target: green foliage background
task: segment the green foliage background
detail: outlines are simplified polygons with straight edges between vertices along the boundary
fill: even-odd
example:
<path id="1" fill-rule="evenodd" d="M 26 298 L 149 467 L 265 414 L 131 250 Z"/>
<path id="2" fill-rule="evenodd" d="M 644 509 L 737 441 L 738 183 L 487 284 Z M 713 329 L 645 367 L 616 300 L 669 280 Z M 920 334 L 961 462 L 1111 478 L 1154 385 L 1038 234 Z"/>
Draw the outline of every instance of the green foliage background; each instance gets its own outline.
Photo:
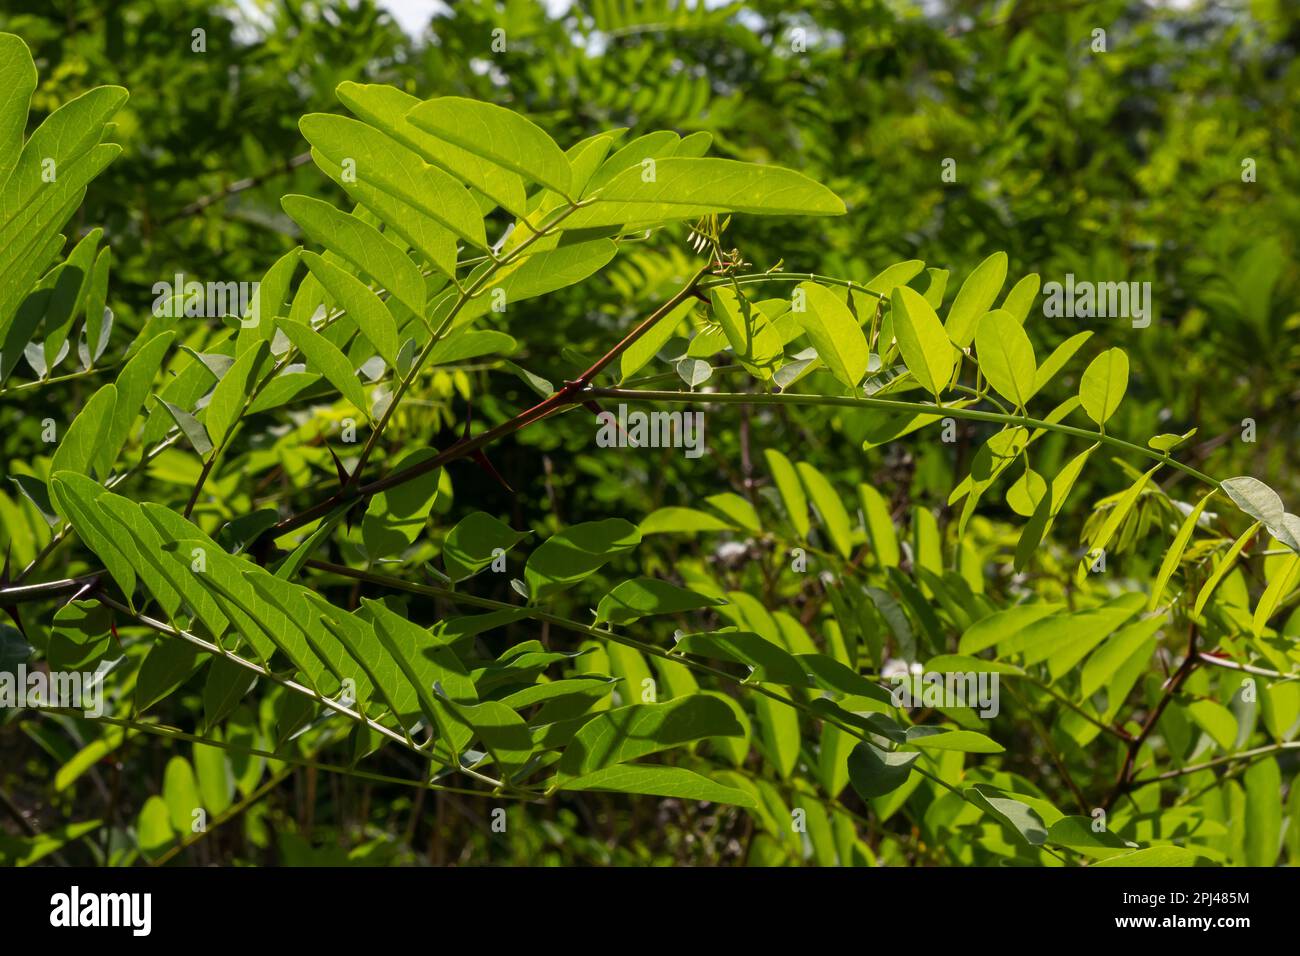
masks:
<path id="1" fill-rule="evenodd" d="M 960 418 L 952 444 L 932 425 L 890 441 L 903 421 L 883 408 L 776 403 L 707 407 L 707 456 L 597 448 L 591 416 L 578 407 L 490 447 L 498 482 L 469 460 L 448 466 L 426 528 L 386 566 L 367 561 L 361 515 L 341 524 L 315 557 L 434 589 L 412 594 L 310 568 L 302 580 L 342 610 L 376 599 L 425 628 L 473 611 L 440 592 L 450 529 L 478 511 L 531 535 L 510 550 L 508 574 L 482 573 L 457 588 L 487 602 L 523 603 L 510 584 L 543 541 L 578 524 L 684 506 L 713 514 L 728 530 L 655 533 L 546 605 L 549 614 L 590 627 L 595 606 L 621 580 L 658 577 L 730 604 L 651 617 L 616 630 L 665 651 L 675 635 L 737 624 L 797 653 L 812 649 L 879 680 L 883 663 L 965 653 L 981 618 L 1005 623 L 986 648 L 1006 667 L 997 719 L 916 710 L 909 721 L 983 733 L 1001 750 L 926 748 L 905 782 L 878 796 L 849 776 L 873 773 L 831 722 L 786 707 L 699 672 L 686 690 L 683 666 L 533 616 L 483 635 L 473 653 L 488 662 L 530 640 L 550 655 L 530 680 L 609 674 L 621 684 L 588 713 L 633 703 L 646 676 L 664 699 L 737 700 L 745 738 L 700 735 L 650 763 L 678 767 L 750 796 L 749 804 L 592 791 L 520 797 L 453 775 L 424 790 L 428 759 L 324 718 L 264 679 L 224 710 L 212 701 L 208 669 L 185 671 L 136 716 L 160 734 L 39 710 L 5 710 L 0 727 L 1 858 L 8 862 L 924 865 L 1081 864 L 1145 853 L 1130 862 L 1275 865 L 1300 859 L 1294 560 L 1274 523 L 1218 494 L 1160 594 L 1154 584 L 1185 514 L 1209 490 L 1173 467 L 1134 484 L 1153 462 L 1102 444 L 1030 561 L 1014 560 L 1037 501 L 1015 491 L 1024 463 L 1049 482 L 1089 443 L 1053 430 L 986 492 L 962 533 L 959 490 L 999 425 Z M 4 479 L 53 475 L 44 420 L 66 427 L 146 340 L 171 327 L 178 334 L 154 393 L 198 353 L 215 353 L 225 329 L 217 319 L 151 320 L 155 284 L 179 273 L 202 280 L 255 282 L 297 245 L 320 251 L 280 203 L 290 193 L 353 204 L 307 157 L 300 116 L 347 113 L 334 92 L 341 82 L 391 84 L 415 97 L 466 96 L 525 114 L 564 148 L 605 131 L 708 133 L 712 155 L 798 170 L 844 199 L 843 217 L 734 215 L 718 243 L 750 272 L 797 271 L 865 283 L 909 259 L 947 273 L 940 317 L 977 265 L 1005 251 L 1008 289 L 1022 276 L 1151 282 L 1156 312 L 1148 329 L 1117 319 L 1048 318 L 1035 300 L 1024 325 L 1039 361 L 1082 330 L 1093 334 L 1034 402 L 1038 418 L 1079 392 L 1083 369 L 1112 347 L 1128 354 L 1128 389 L 1104 432 L 1135 443 L 1196 430 L 1176 451 L 1184 467 L 1219 479 L 1253 474 L 1295 505 L 1300 162 L 1296 156 L 1300 19 L 1288 3 L 988 3 L 758 2 L 686 10 L 669 3 L 580 3 L 558 16 L 538 2 L 457 2 L 411 38 L 371 3 L 200 4 L 167 0 L 27 4 L 2 0 L 0 30 L 23 38 L 40 72 L 26 132 L 81 92 L 110 84 L 130 91 L 109 138 L 123 153 L 88 185 L 59 261 L 96 225 L 112 258 L 106 297 L 115 319 L 101 362 L 84 372 L 73 355 L 43 378 L 24 363 L 0 387 Z M 520 367 L 558 387 L 574 379 L 699 269 L 694 217 L 627 243 L 597 277 L 510 307 L 498 328 L 519 341 L 508 361 L 493 352 L 428 370 L 391 420 L 372 464 L 383 475 L 412 453 L 497 426 L 538 400 Z M 353 469 L 357 452 L 336 437 L 353 408 L 327 388 L 245 422 L 195 501 L 194 522 L 224 545 L 228 523 L 266 508 L 293 515 L 339 486 L 331 452 Z M 54 530 L 16 482 L 0 485 L 0 544 L 24 586 L 82 576 L 102 564 L 78 536 L 47 549 Z M 180 439 L 117 489 L 126 498 L 184 511 L 203 461 Z M 995 616 L 1032 604 L 1060 606 L 1060 646 L 1091 632 L 1073 615 L 1120 607 L 1076 660 L 1003 647 L 1027 624 Z M 18 602 L 1 636 L 3 660 L 49 660 L 62 594 Z M 685 390 L 670 363 L 715 314 L 704 304 L 632 379 L 655 389 Z M 130 701 L 158 635 L 119 617 L 112 635 Z M 706 385 L 719 391 L 772 393 L 724 348 Z M 794 481 L 816 508 L 809 524 L 770 450 L 822 477 Z M 194 735 L 275 750 L 286 762 L 194 745 Z M 1107 571 L 1075 575 L 1080 554 L 1106 536 Z M 846 390 L 822 370 L 794 390 L 842 397 Z M 195 805 L 221 824 L 196 837 L 187 823 Z M 1104 838 L 1087 826 L 1103 806 L 1113 821 Z M 842 503 L 849 529 L 842 548 L 831 499 Z M 1238 669 L 1187 655 L 1189 640 Z M 809 571 L 791 570 L 794 546 L 806 549 Z M 713 664 L 739 678 L 747 669 L 716 655 Z M 146 425 L 172 426 L 156 403 Z M 793 283 L 752 296 L 789 298 Z M 903 279 L 924 294 L 931 274 Z M 493 236 L 513 218 L 489 216 Z"/>

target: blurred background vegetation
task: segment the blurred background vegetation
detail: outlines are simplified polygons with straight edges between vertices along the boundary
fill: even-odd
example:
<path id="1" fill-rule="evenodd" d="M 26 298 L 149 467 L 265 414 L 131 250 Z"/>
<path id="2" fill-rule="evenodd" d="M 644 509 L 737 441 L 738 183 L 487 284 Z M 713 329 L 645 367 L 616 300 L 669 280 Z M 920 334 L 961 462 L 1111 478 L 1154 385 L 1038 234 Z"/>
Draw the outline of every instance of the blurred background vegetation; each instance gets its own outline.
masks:
<path id="1" fill-rule="evenodd" d="M 1095 333 L 1087 354 L 1118 344 L 1133 358 L 1128 401 L 1108 428 L 1127 437 L 1199 429 L 1183 460 L 1214 475 L 1257 474 L 1293 504 L 1300 500 L 1296 457 L 1300 306 L 1300 164 L 1296 156 L 1300 100 L 1300 7 L 1286 1 L 1026 0 L 788 0 L 706 4 L 463 0 L 399 5 L 405 29 L 382 4 L 360 2 L 144 0 L 0 0 L 0 28 L 26 39 L 41 71 L 32 122 L 89 87 L 119 83 L 131 92 L 114 137 L 126 153 L 92 184 L 74 227 L 102 225 L 115 262 L 109 298 L 123 343 L 146 321 L 154 284 L 179 272 L 205 280 L 254 281 L 300 238 L 278 202 L 289 191 L 340 198 L 306 158 L 297 117 L 312 111 L 342 111 L 332 91 L 343 80 L 391 83 L 421 97 L 460 93 L 523 110 L 565 146 L 610 127 L 712 133 L 714 155 L 785 164 L 827 184 L 846 200 L 850 214 L 835 220 L 738 221 L 724 239 L 760 270 L 775 266 L 867 280 L 889 264 L 915 257 L 960 279 L 993 250 L 1008 251 L 1011 276 L 1152 282 L 1155 316 L 1145 330 L 1118 319 L 1030 318 L 1038 353 L 1086 327 Z M 702 812 L 678 802 L 588 797 L 556 807 L 510 809 L 537 824 L 492 834 L 482 802 L 288 770 L 246 814 L 185 853 L 189 862 L 325 862 L 708 863 L 753 860 L 745 816 Z M 514 496 L 470 471 L 452 473 L 458 510 L 480 507 L 540 531 L 617 512 L 634 516 L 724 490 L 744 490 L 754 467 L 742 445 L 751 421 L 741 410 L 709 413 L 709 456 L 591 456 L 592 423 L 570 415 L 528 432 L 493 455 Z M 518 308 L 527 351 L 516 361 L 555 383 L 572 376 L 596 349 L 674 290 L 688 270 L 687 234 L 671 229 L 614 264 L 604 278 Z M 926 440 L 862 451 L 866 424 L 825 409 L 788 409 L 761 421 L 841 487 L 875 483 L 902 519 L 914 503 L 941 510 L 964 465 L 948 445 Z M 392 439 L 443 446 L 458 434 L 468 399 L 488 423 L 520 407 L 530 395 L 518 379 L 495 368 L 437 374 L 422 403 L 402 412 Z M 49 780 L 80 742 L 28 724 L 0 728 L 0 782 L 8 800 L 42 820 L 61 820 L 68 800 L 100 800 L 88 784 L 56 789 Z M 168 752 L 157 740 L 121 743 L 90 771 L 98 790 L 157 792 Z M 6 459 L 29 447 L 37 425 L 0 397 L 0 442 Z M 1129 483 L 1115 468 L 1086 471 L 1079 499 L 1093 501 Z M 1070 453 L 1057 435 L 1043 441 L 1038 471 L 1052 474 Z M 1000 541 L 998 504 L 976 523 L 979 541 Z M 987 430 L 963 425 L 965 462 Z M 1056 537 L 1077 541 L 1080 513 Z M 1243 419 L 1257 423 L 1256 441 L 1242 441 Z M 955 160 L 955 181 L 944 180 L 945 160 Z M 153 480 L 182 482 L 160 466 Z M 410 775 L 397 756 L 386 771 Z M 67 398 L 90 394 L 72 382 Z"/>

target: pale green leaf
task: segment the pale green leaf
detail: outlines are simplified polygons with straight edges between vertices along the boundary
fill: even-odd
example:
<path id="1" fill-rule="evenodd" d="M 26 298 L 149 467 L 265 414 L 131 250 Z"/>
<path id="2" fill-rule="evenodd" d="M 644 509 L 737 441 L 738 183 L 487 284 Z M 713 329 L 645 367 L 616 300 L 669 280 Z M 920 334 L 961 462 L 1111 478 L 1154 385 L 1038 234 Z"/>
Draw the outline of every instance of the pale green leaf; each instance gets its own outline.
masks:
<path id="1" fill-rule="evenodd" d="M 1127 354 L 1121 348 L 1111 348 L 1095 358 L 1081 377 L 1079 395 L 1084 409 L 1091 419 L 1101 426 L 1114 414 L 1123 398 L 1128 385 L 1129 365 Z"/>
<path id="2" fill-rule="evenodd" d="M 993 389 L 1017 407 L 1023 408 L 1033 393 L 1037 368 L 1034 349 L 1022 325 L 1007 311 L 995 310 L 986 313 L 979 322 L 975 337 L 979 366 Z"/>
<path id="3" fill-rule="evenodd" d="M 967 277 L 950 308 L 944 325 L 947 335 L 958 348 L 965 348 L 970 345 L 982 316 L 991 308 L 1005 281 L 1008 262 L 1006 252 L 996 252 L 989 256 Z"/>
<path id="4" fill-rule="evenodd" d="M 918 293 L 905 285 L 894 289 L 891 299 L 894 334 L 906 365 L 921 386 L 937 398 L 946 387 L 954 369 L 956 354 L 953 345 L 930 304 Z M 975 331 L 972 322 L 971 335 Z"/>
<path id="5" fill-rule="evenodd" d="M 795 316 L 808 334 L 822 361 L 838 380 L 851 388 L 856 387 L 865 375 L 868 367 L 869 351 L 865 336 L 860 325 L 843 301 L 823 286 L 812 283 L 802 283 L 795 293 L 803 292 L 806 309 Z"/>

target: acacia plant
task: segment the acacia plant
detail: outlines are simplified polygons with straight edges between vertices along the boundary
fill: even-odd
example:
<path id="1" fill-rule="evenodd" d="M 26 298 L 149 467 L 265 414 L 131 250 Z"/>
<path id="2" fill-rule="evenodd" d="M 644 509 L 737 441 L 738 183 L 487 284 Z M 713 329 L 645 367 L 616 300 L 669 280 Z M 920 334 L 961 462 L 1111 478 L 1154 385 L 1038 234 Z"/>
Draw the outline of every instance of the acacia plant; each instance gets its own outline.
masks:
<path id="1" fill-rule="evenodd" d="M 23 140 L 36 68 L 19 38 L 0 35 L 0 398 L 21 409 L 27 456 L 3 462 L 4 667 L 101 674 L 103 712 L 32 700 L 25 720 L 52 758 L 60 828 L 0 842 L 0 856 L 19 863 L 74 851 L 111 864 L 179 859 L 298 771 L 468 798 L 484 819 L 506 804 L 521 822 L 609 796 L 695 808 L 722 833 L 745 833 L 743 863 L 1275 864 L 1284 852 L 1282 771 L 1300 716 L 1293 607 L 1300 570 L 1300 522 L 1260 480 L 1206 476 L 1176 457 L 1190 433 L 1123 437 L 1106 429 L 1127 391 L 1129 358 L 1115 347 L 1087 359 L 1087 330 L 1047 352 L 1034 346 L 1038 275 L 1008 280 L 1008 257 L 996 251 L 960 282 L 916 259 L 861 276 L 826 276 L 745 260 L 745 231 L 757 216 L 778 217 L 815 241 L 818 219 L 845 212 L 834 192 L 794 170 L 709 157 L 709 134 L 612 130 L 564 147 L 519 112 L 452 95 L 422 101 L 390 86 L 343 83 L 336 92 L 345 113 L 311 113 L 299 123 L 327 196 L 282 197 L 305 242 L 269 265 L 246 306 L 207 316 L 212 296 L 178 282 L 127 335 L 105 305 L 110 269 L 98 230 L 68 245 L 61 231 L 117 148 L 105 140 L 127 91 L 100 87 L 61 107 Z M 742 461 L 711 448 L 709 469 L 741 479 L 697 483 L 678 504 L 561 526 L 555 514 L 471 511 L 456 503 L 457 484 L 500 483 L 493 452 L 551 429 L 560 417 L 588 422 L 587 447 L 618 406 L 664 413 L 706 410 L 710 434 L 739 432 Z M 676 247 L 677 290 L 621 328 L 595 315 L 592 339 L 566 351 L 574 371 L 557 387 L 519 362 L 548 333 L 545 310 L 518 305 L 593 282 L 625 252 L 666 237 Z M 830 480 L 776 424 L 795 406 L 817 406 L 861 447 L 947 441 L 960 424 L 981 438 L 946 503 L 899 500 L 865 467 L 852 484 Z M 129 744 L 153 740 L 167 759 L 150 795 L 124 814 L 97 791 L 96 762 Z M 995 707 L 979 712 L 940 696 L 899 701 L 897 675 L 997 675 Z M 1070 497 L 1085 468 L 1122 476 L 1127 489 L 1090 504 Z M 522 382 L 536 399 L 515 404 L 469 377 L 484 366 Z M 606 473 L 643 465 L 631 434 L 602 454 Z M 1049 437 L 1070 444 L 1069 460 L 1051 473 L 1035 453 Z M 1019 515 L 1018 535 L 984 518 L 987 508 Z M 1057 524 L 1083 529 L 1081 540 L 1055 541 Z M 1284 851 L 1298 858 L 1294 822 Z"/>

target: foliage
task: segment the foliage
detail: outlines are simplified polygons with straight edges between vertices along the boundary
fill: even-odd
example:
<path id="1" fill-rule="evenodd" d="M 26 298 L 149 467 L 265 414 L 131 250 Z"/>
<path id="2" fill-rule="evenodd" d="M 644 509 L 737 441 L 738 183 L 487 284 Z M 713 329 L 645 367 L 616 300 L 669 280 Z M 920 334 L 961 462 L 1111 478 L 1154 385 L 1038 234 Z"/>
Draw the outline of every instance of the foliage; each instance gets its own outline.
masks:
<path id="1" fill-rule="evenodd" d="M 7 708 L 0 744 L 18 755 L 0 790 L 47 803 L 39 831 L 0 836 L 4 861 L 381 863 L 444 862 L 1067 865 L 1272 864 L 1300 857 L 1295 735 L 1300 726 L 1300 524 L 1287 474 L 1296 282 L 1284 236 L 1295 221 L 1289 115 L 1265 144 L 1201 90 L 1263 82 L 1261 100 L 1295 104 L 1280 6 L 1253 31 L 1194 19 L 1214 57 L 1191 60 L 1165 22 L 1108 2 L 1026 23 L 1017 7 L 958 38 L 887 5 L 698 5 L 588 5 L 555 19 L 533 4 L 468 3 L 433 22 L 431 43 L 415 47 L 372 8 L 286 4 L 250 47 L 218 10 L 204 15 L 215 60 L 249 74 L 234 100 L 210 80 L 213 62 L 183 60 L 205 107 L 147 81 L 168 59 L 139 59 L 122 87 L 93 85 L 121 67 L 27 14 L 0 37 L 6 92 L 0 114 L 0 406 L 7 428 L 1 503 L 5 666 L 102 673 L 106 708 Z M 1162 302 L 1151 326 L 1045 315 L 1039 291 L 1067 274 L 1155 279 Z M 630 410 L 704 414 L 706 457 L 596 437 L 637 444 L 624 423 Z M 987 713 L 940 696 L 897 697 L 913 670 L 995 688 Z M 75 48 L 85 69 L 46 89 L 24 44 Z M 1234 148 L 1182 158 L 1184 143 L 1222 143 L 1226 129 L 1277 169 L 1246 186 Z M 1113 55 L 1058 54 L 1100 12 L 1115 19 Z M 259 283 L 247 301 L 169 281 L 172 274 Z M 207 200 L 237 170 L 221 136 L 269 175 Z M 108 41 L 149 34 L 126 3 L 102 27 Z M 1081 146 L 1076 123 L 1138 125 Z M 131 218 L 177 207 L 161 238 Z M 481 70 L 484 43 L 500 24 L 508 47 Z M 187 12 L 163 5 L 158 21 L 189 37 Z M 83 203 L 107 230 L 70 227 Z M 940 160 L 955 153 L 962 173 L 946 185 Z M 1079 195 L 1069 216 L 1057 212 L 1064 183 Z M 224 111 L 266 97 L 250 120 Z M 1162 120 L 1147 141 L 1141 110 Z"/>

